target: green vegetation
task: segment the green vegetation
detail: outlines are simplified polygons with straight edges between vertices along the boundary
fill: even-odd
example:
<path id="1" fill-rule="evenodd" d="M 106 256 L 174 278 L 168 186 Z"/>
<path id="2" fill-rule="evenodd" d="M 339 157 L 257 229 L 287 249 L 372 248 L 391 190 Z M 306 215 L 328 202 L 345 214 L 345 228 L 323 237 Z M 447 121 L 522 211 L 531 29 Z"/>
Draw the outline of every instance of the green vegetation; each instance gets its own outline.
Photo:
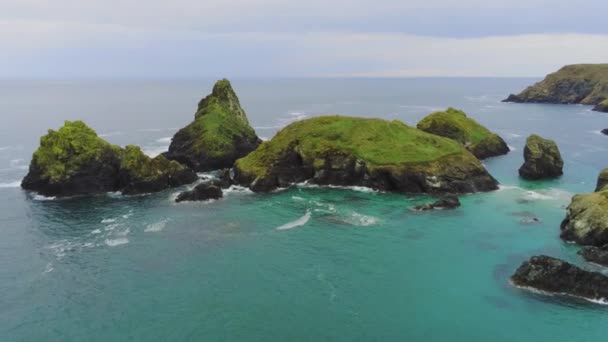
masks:
<path id="1" fill-rule="evenodd" d="M 508 152 L 508 148 L 505 142 L 497 135 L 467 116 L 464 112 L 450 107 L 445 111 L 432 113 L 424 118 L 417 124 L 417 128 L 426 132 L 449 138 L 458 141 L 476 156 L 481 159 L 493 156 L 504 154 Z"/>
<path id="2" fill-rule="evenodd" d="M 337 163 L 345 157 L 353 156 L 366 162 L 368 168 L 383 166 L 395 166 L 421 164 L 438 160 L 444 157 L 465 153 L 473 159 L 456 141 L 426 133 L 396 120 L 392 121 L 339 116 L 324 116 L 297 122 L 285 127 L 272 140 L 263 143 L 253 152 L 236 162 L 237 168 L 255 177 L 264 176 L 272 165 L 279 162 L 284 154 L 293 148 L 307 163 L 321 169 L 328 160 Z"/>
<path id="3" fill-rule="evenodd" d="M 33 156 L 32 163 L 36 165 L 39 169 L 43 171 L 42 177 L 49 180 L 50 183 L 57 183 L 68 179 L 77 172 L 84 166 L 94 161 L 99 161 L 111 154 L 115 154 L 120 148 L 112 145 L 97 136 L 96 132 L 81 121 L 65 121 L 64 126 L 57 131 L 49 130 L 47 135 L 41 137 L 40 142 L 40 146 Z"/>
<path id="4" fill-rule="evenodd" d="M 154 158 L 153 159 L 144 154 L 138 146 L 131 145 L 127 145 L 120 155 L 120 170 L 128 175 L 134 180 L 142 182 L 145 181 L 155 181 L 162 177 L 184 171 L 186 167 L 174 161 L 170 161 L 161 155 Z"/>
<path id="5" fill-rule="evenodd" d="M 578 64 L 565 66 L 556 72 L 549 74 L 544 80 L 529 87 L 519 94 L 510 96 L 506 101 L 521 102 L 570 103 L 593 104 L 597 104 L 608 98 L 608 64 Z"/>

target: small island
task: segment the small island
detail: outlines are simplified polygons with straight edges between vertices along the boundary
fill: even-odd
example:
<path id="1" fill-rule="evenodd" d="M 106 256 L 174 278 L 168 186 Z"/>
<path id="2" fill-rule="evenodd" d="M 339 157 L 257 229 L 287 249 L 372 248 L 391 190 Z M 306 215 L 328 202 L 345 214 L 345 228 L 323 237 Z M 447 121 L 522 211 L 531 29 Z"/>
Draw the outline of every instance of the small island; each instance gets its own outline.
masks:
<path id="1" fill-rule="evenodd" d="M 556 72 L 550 74 L 542 81 L 530 86 L 517 95 L 512 94 L 503 102 L 530 103 L 574 104 L 597 105 L 594 110 L 603 111 L 606 107 L 599 104 L 608 98 L 608 64 L 577 64 L 565 66 Z"/>
<path id="2" fill-rule="evenodd" d="M 293 123 L 282 130 L 271 140 L 263 143 L 253 152 L 235 163 L 235 181 L 257 192 L 265 192 L 297 183 L 306 182 L 322 185 L 364 186 L 380 190 L 407 193 L 470 193 L 497 189 L 497 182 L 486 170 L 478 159 L 455 140 L 427 133 L 396 120 L 392 121 L 341 116 L 323 116 Z"/>

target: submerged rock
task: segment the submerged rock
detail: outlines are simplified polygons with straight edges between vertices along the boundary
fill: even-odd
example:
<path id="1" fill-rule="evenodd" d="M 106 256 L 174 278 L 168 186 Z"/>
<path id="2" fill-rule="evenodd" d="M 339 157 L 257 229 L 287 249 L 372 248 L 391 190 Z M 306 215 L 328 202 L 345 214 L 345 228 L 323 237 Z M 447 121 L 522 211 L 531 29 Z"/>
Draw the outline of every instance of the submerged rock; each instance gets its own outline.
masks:
<path id="1" fill-rule="evenodd" d="M 379 190 L 412 193 L 465 193 L 497 189 L 497 182 L 473 155 L 453 140 L 424 132 L 395 120 L 369 119 L 339 116 L 325 116 L 305 120 L 294 123 L 281 130 L 272 140 L 263 143 L 252 153 L 236 162 L 234 168 L 236 181 L 256 192 L 264 192 L 306 181 L 318 185 L 364 186 Z"/>
<path id="2" fill-rule="evenodd" d="M 602 134 L 607 135 L 608 135 L 608 128 L 604 128 L 606 129 L 602 129 L 601 132 Z"/>
<path id="3" fill-rule="evenodd" d="M 200 101 L 195 116 L 195 120 L 187 126 L 178 131 L 173 138 L 168 151 L 165 155 L 168 159 L 175 160 L 187 165 L 197 171 L 207 171 L 225 168 L 230 168 L 237 159 L 245 156 L 255 149 L 261 142 L 251 126 L 229 81 L 225 79 L 217 82 L 214 87 L 212 93 Z"/>
<path id="4" fill-rule="evenodd" d="M 596 105 L 608 98 L 608 64 L 579 64 L 565 66 L 558 71 L 547 76 L 544 80 L 526 88 L 524 91 L 517 95 L 511 95 L 503 102 L 532 103 L 578 104 Z"/>
<path id="5" fill-rule="evenodd" d="M 423 205 L 420 205 L 413 207 L 413 210 L 418 211 L 426 211 L 440 209 L 454 209 L 460 206 L 460 202 L 457 196 L 451 195 L 447 195 L 432 203 L 428 203 Z"/>
<path id="6" fill-rule="evenodd" d="M 587 245 L 600 246 L 608 244 L 608 187 L 605 185 L 608 177 L 608 169 L 604 169 L 598 178 L 596 192 L 585 194 L 578 194 L 573 197 L 571 202 L 566 211 L 566 217 L 561 224 L 561 236 L 564 240 L 577 242 L 582 245 Z"/>
<path id="7" fill-rule="evenodd" d="M 608 266 L 608 245 L 603 245 L 605 246 L 600 247 L 590 246 L 584 247 L 577 253 L 580 255 L 586 260 L 604 266 Z"/>
<path id="8" fill-rule="evenodd" d="M 603 274 L 584 270 L 567 262 L 547 256 L 542 255 L 533 257 L 528 261 L 524 262 L 517 270 L 511 278 L 512 282 L 517 286 L 531 288 L 551 293 L 568 295 L 591 300 L 603 300 L 608 298 L 608 277 L 604 276 Z"/>
<path id="9" fill-rule="evenodd" d="M 190 191 L 186 191 L 179 194 L 175 201 L 177 202 L 192 201 L 203 201 L 213 199 L 218 199 L 223 197 L 223 193 L 221 188 L 211 183 L 202 183 L 197 185 L 194 189 Z"/>
<path id="10" fill-rule="evenodd" d="M 479 159 L 483 159 L 506 154 L 510 151 L 509 148 L 503 139 L 472 119 L 467 117 L 463 111 L 452 108 L 448 108 L 446 111 L 433 113 L 427 116 L 417 124 L 417 128 L 426 132 L 456 140 Z"/>
<path id="11" fill-rule="evenodd" d="M 22 188 L 40 193 L 46 196 L 69 196 L 121 191 L 127 194 L 133 194 L 159 191 L 167 188 L 193 182 L 197 177 L 192 170 L 176 162 L 170 162 L 163 157 L 159 157 L 152 159 L 143 154 L 137 146 L 127 146 L 124 150 L 98 137 L 95 131 L 81 121 L 67 122 L 58 131 L 50 130 L 40 140 L 40 147 L 34 152 L 28 173 L 22 181 Z"/>
<path id="12" fill-rule="evenodd" d="M 524 157 L 525 161 L 519 170 L 520 177 L 533 180 L 560 177 L 563 173 L 563 161 L 556 143 L 552 140 L 543 139 L 543 138 L 534 134 L 527 138 L 526 144 L 524 150 Z"/>

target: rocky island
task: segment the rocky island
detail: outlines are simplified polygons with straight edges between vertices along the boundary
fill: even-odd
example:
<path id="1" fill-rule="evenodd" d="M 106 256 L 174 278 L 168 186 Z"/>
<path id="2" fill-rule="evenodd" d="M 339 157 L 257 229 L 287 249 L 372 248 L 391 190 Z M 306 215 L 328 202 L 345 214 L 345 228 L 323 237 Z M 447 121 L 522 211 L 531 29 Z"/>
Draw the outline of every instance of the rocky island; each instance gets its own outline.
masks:
<path id="1" fill-rule="evenodd" d="M 261 141 L 257 136 L 254 130 L 250 125 L 246 115 L 240 104 L 239 100 L 228 80 L 224 79 L 219 81 L 214 85 L 212 93 L 199 102 L 194 121 L 177 132 L 173 138 L 168 151 L 165 155 L 168 159 L 177 161 L 186 165 L 199 172 L 208 171 L 231 167 L 236 160 L 246 155 L 257 148 Z"/>
<path id="2" fill-rule="evenodd" d="M 545 139 L 533 133 L 527 138 L 524 150 L 524 164 L 519 168 L 519 173 L 522 178 L 533 180 L 553 178 L 560 177 L 563 173 L 563 161 L 559 150 L 556 143 L 552 140 Z"/>
<path id="3" fill-rule="evenodd" d="M 39 148 L 34 152 L 28 173 L 23 180 L 21 185 L 23 189 L 34 191 L 46 196 L 70 196 L 120 191 L 126 194 L 157 192 L 173 186 L 177 186 L 194 182 L 198 178 L 193 170 L 174 161 L 170 161 L 162 156 L 151 158 L 147 156 L 137 146 L 128 146 L 123 149 L 118 146 L 112 145 L 98 136 L 95 131 L 81 121 L 68 121 L 57 131 L 49 130 L 47 135 L 41 137 Z"/>
<path id="4" fill-rule="evenodd" d="M 457 141 L 479 159 L 485 159 L 491 157 L 507 154 L 509 152 L 509 148 L 503 139 L 475 121 L 467 116 L 464 112 L 450 107 L 446 111 L 431 113 L 423 119 L 417 124 L 417 128 L 425 132 L 449 138 Z"/>
<path id="5" fill-rule="evenodd" d="M 582 245 L 601 246 L 608 244 L 608 188 L 607 184 L 608 178 L 608 169 L 604 169 L 600 174 L 595 192 L 591 193 L 575 195 L 567 209 L 566 217 L 561 224 L 561 235 L 562 239 L 575 242 Z"/>
<path id="6" fill-rule="evenodd" d="M 578 104 L 593 105 L 598 105 L 608 98 L 608 64 L 578 64 L 565 66 L 556 72 L 550 74 L 542 81 L 530 86 L 517 95 L 512 94 L 503 102 L 530 103 Z M 606 107 L 601 105 L 596 107 L 596 110 L 601 110 Z"/>
<path id="7" fill-rule="evenodd" d="M 271 140 L 263 143 L 252 153 L 236 162 L 234 167 L 235 181 L 257 192 L 266 192 L 300 182 L 307 182 L 322 185 L 364 186 L 380 190 L 410 193 L 467 193 L 497 189 L 497 181 L 488 173 L 479 160 L 455 140 L 427 133 L 398 121 L 337 116 L 326 116 L 299 121 L 284 128 Z"/>

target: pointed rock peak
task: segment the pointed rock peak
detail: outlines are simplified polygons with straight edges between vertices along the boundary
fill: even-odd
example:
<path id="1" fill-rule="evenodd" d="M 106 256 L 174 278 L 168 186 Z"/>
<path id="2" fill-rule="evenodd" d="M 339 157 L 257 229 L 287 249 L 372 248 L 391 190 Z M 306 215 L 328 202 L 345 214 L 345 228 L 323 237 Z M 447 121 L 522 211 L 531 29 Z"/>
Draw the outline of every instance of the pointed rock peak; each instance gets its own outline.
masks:
<path id="1" fill-rule="evenodd" d="M 217 97 L 221 99 L 226 99 L 226 100 L 236 96 L 236 95 L 233 89 L 229 80 L 227 79 L 221 79 L 223 80 L 218 80 L 215 84 L 213 88 L 212 95 Z"/>
<path id="2" fill-rule="evenodd" d="M 216 82 L 213 88 L 212 93 L 204 98 L 199 102 L 198 109 L 195 115 L 196 119 L 211 112 L 220 111 L 228 115 L 233 115 L 238 117 L 243 121 L 248 124 L 248 120 L 244 111 L 241 107 L 239 100 L 230 83 L 227 79 L 223 79 Z"/>

